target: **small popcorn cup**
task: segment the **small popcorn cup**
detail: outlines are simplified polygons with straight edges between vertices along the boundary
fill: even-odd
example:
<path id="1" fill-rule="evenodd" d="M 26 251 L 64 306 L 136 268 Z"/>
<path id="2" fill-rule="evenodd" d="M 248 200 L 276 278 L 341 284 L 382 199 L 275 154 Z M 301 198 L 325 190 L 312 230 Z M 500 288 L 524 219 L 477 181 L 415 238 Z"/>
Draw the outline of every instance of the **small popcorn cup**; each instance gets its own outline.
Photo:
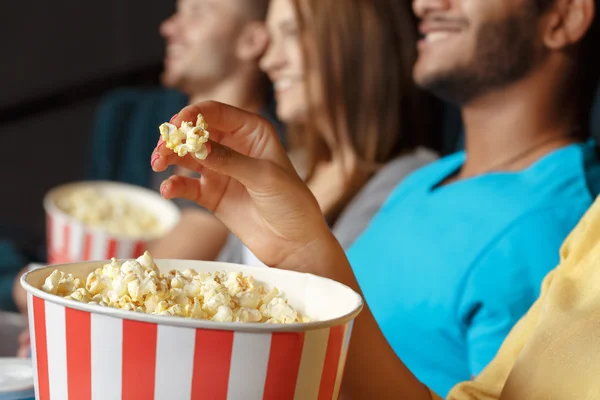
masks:
<path id="1" fill-rule="evenodd" d="M 33 371 L 31 359 L 12 358 L 0 358 L 0 400 L 32 400 L 34 396 Z"/>
<path id="2" fill-rule="evenodd" d="M 362 299 L 356 292 L 337 282 L 309 274 L 224 263 L 176 260 L 155 260 L 161 271 L 194 269 L 199 272 L 238 271 L 253 277 L 267 289 L 277 286 L 300 313 L 311 318 L 311 322 L 290 324 L 226 323 L 169 316 L 159 316 L 81 303 L 46 293 L 39 288 L 55 268 L 82 278 L 106 262 L 86 262 L 53 266 L 28 272 L 20 280 L 28 295 L 30 328 L 35 377 L 36 399 L 41 400 L 135 400 L 207 399 L 212 400 L 317 400 L 338 398 L 353 322 L 364 306 Z"/>
<path id="3" fill-rule="evenodd" d="M 47 252 L 48 264 L 59 264 L 79 261 L 118 258 L 136 258 L 143 253 L 148 242 L 161 236 L 176 225 L 180 218 L 180 213 L 178 209 L 172 202 L 165 200 L 156 192 L 136 186 L 122 183 L 103 181 L 85 181 L 61 185 L 49 191 L 44 198 L 44 207 L 46 212 L 47 242 Z M 101 228 L 88 225 L 68 214 L 57 205 L 57 199 L 71 192 L 90 189 L 97 190 L 103 194 L 122 197 L 147 210 L 154 213 L 163 229 L 159 234 L 151 233 L 142 237 L 136 237 L 112 234 Z"/>

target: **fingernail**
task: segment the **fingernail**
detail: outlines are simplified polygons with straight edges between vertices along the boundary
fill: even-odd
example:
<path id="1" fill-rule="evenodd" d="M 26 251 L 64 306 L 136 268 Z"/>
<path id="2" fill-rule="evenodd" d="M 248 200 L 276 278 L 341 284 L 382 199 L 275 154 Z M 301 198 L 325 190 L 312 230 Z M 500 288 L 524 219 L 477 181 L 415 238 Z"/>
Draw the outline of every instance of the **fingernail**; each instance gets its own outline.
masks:
<path id="1" fill-rule="evenodd" d="M 164 198 L 164 193 L 168 184 L 168 180 L 166 180 L 162 182 L 160 188 L 160 193 L 163 198 Z"/>
<path id="2" fill-rule="evenodd" d="M 211 154 L 211 152 L 212 146 L 210 142 L 206 142 L 205 145 L 207 153 L 207 156 Z"/>
<path id="3" fill-rule="evenodd" d="M 158 151 L 161 147 L 162 146 L 166 143 L 165 142 L 162 138 L 162 136 L 158 141 L 156 147 L 155 146 L 155 151 Z"/>
<path id="4" fill-rule="evenodd" d="M 178 115 L 178 113 L 176 114 L 170 119 L 170 123 L 172 123 L 175 118 L 176 120 L 176 118 Z"/>
<path id="5" fill-rule="evenodd" d="M 156 161 L 160 158 L 160 154 L 156 153 L 155 152 L 152 156 L 151 161 L 151 166 L 153 166 Z"/>

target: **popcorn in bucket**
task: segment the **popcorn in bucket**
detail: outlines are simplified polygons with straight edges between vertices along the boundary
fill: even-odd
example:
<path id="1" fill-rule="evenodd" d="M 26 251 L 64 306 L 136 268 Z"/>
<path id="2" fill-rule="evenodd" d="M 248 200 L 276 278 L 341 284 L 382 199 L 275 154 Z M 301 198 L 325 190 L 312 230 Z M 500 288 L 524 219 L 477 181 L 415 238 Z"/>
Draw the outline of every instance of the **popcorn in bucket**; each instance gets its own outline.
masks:
<path id="1" fill-rule="evenodd" d="M 179 209 L 171 202 L 163 199 L 159 194 L 147 189 L 122 183 L 98 181 L 69 183 L 53 189 L 45 196 L 44 203 L 47 221 L 48 264 L 68 263 L 78 261 L 116 258 L 134 258 L 142 254 L 148 241 L 161 237 L 176 225 L 180 217 Z"/>
<path id="2" fill-rule="evenodd" d="M 191 269 L 199 273 L 220 271 L 241 273 L 252 277 L 267 289 L 278 288 L 301 315 L 311 317 L 309 322 L 288 323 L 222 322 L 165 315 L 156 315 L 85 303 L 50 294 L 40 288 L 55 269 L 85 281 L 86 277 L 103 266 L 106 262 L 85 262 L 53 266 L 28 272 L 20 280 L 28 294 L 32 349 L 35 369 L 36 398 L 40 400 L 85 399 L 169 399 L 310 400 L 338 398 L 353 321 L 364 306 L 361 297 L 351 289 L 334 281 L 308 274 L 268 268 L 259 268 L 226 263 L 174 260 L 156 260 L 160 272 Z"/>

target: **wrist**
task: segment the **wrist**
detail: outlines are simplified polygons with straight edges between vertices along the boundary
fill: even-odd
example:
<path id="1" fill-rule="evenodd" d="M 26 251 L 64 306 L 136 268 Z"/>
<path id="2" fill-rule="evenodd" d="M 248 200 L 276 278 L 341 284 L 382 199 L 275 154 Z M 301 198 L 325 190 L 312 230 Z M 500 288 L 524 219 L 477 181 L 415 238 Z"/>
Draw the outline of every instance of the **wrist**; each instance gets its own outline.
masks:
<path id="1" fill-rule="evenodd" d="M 343 249 L 331 231 L 327 230 L 323 235 L 310 241 L 280 263 L 276 267 L 284 269 L 289 269 L 301 272 L 309 273 L 332 279 L 338 281 L 356 289 L 355 280 L 347 258 Z"/>

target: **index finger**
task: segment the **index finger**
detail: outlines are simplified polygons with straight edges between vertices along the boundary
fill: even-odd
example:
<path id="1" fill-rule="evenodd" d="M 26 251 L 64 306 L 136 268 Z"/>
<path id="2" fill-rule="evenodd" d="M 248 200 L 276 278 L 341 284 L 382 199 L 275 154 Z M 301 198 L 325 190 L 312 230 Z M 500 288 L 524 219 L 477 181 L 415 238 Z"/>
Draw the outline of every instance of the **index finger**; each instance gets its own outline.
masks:
<path id="1" fill-rule="evenodd" d="M 196 122 L 197 116 L 200 112 L 204 116 L 209 125 L 209 129 L 216 131 L 223 132 L 252 131 L 260 128 L 259 116 L 241 109 L 218 102 L 214 101 L 207 101 L 189 105 L 182 109 L 171 122 L 177 126 L 185 121 Z M 211 139 L 217 141 L 217 138 L 211 133 Z"/>
<path id="2" fill-rule="evenodd" d="M 202 114 L 207 122 L 211 140 L 224 145 L 240 153 L 248 156 L 272 161 L 283 167 L 294 169 L 273 127 L 268 121 L 256 114 L 225 104 L 213 101 L 207 101 L 187 106 L 173 119 L 172 123 L 178 126 L 185 121 L 195 122 L 198 114 Z"/>

